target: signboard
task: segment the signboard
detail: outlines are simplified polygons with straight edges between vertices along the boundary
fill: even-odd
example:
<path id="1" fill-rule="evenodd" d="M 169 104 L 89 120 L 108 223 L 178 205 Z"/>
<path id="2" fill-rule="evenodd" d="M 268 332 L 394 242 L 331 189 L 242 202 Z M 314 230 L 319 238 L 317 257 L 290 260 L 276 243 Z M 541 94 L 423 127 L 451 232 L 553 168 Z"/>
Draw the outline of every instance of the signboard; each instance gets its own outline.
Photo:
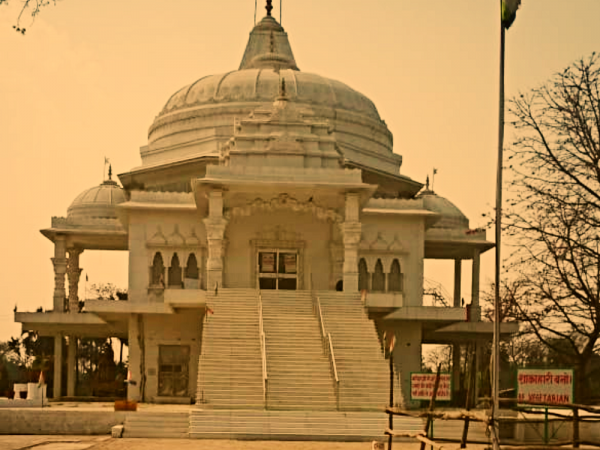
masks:
<path id="1" fill-rule="evenodd" d="M 411 400 L 431 400 L 435 385 L 436 373 L 411 373 Z M 436 397 L 436 401 L 450 401 L 452 392 L 451 375 L 450 373 L 440 373 L 440 380 Z"/>
<path id="2" fill-rule="evenodd" d="M 517 377 L 517 398 L 519 402 L 544 403 L 562 404 L 573 403 L 574 397 L 574 374 L 572 369 L 519 369 Z"/>
<path id="3" fill-rule="evenodd" d="M 283 255 L 285 271 L 286 274 L 292 274 L 296 273 L 296 256 L 298 255 L 291 253 L 287 253 Z"/>
<path id="4" fill-rule="evenodd" d="M 275 253 L 260 252 L 261 260 L 261 272 L 264 273 L 271 273 L 275 272 Z"/>

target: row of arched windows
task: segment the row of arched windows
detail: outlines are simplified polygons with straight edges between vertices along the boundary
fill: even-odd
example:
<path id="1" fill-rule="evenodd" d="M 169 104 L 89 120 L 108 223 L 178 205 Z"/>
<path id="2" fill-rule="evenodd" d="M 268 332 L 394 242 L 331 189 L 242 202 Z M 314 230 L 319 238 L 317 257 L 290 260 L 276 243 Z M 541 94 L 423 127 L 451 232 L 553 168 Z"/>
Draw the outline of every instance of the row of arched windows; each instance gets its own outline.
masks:
<path id="1" fill-rule="evenodd" d="M 199 272 L 198 263 L 195 254 L 191 253 L 184 268 L 181 266 L 178 254 L 174 253 L 171 259 L 170 265 L 167 272 L 167 279 L 165 279 L 165 268 L 162 255 L 159 251 L 154 256 L 151 271 L 151 285 L 155 286 L 160 285 L 172 287 L 182 287 L 184 278 L 191 279 L 199 279 Z"/>
<path id="2" fill-rule="evenodd" d="M 378 259 L 375 265 L 373 273 L 369 273 L 366 261 L 363 257 L 359 262 L 359 290 L 367 290 L 373 292 L 403 292 L 403 277 L 401 271 L 400 264 L 398 259 L 393 260 L 390 267 L 389 273 L 385 273 L 381 259 Z"/>

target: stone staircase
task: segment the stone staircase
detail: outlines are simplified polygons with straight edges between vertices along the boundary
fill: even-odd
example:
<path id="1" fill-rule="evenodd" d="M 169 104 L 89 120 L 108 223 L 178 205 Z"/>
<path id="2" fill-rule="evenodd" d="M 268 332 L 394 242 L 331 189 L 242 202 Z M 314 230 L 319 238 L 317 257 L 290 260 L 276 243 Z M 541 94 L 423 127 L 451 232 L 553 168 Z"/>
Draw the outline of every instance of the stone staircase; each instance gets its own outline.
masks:
<path id="1" fill-rule="evenodd" d="M 317 295 L 320 302 L 326 331 L 331 334 L 340 383 L 339 390 L 339 402 L 340 410 L 353 411 L 382 411 L 389 403 L 389 365 L 383 354 L 382 348 L 374 324 L 367 316 L 358 293 L 357 295 L 331 291 L 318 291 Z"/>
<path id="2" fill-rule="evenodd" d="M 317 411 L 337 409 L 337 401 L 329 356 L 324 352 L 319 323 L 315 315 L 310 291 L 288 291 L 262 290 L 264 332 L 266 336 L 266 348 L 268 379 L 268 395 L 267 406 L 269 410 L 300 410 Z"/>
<path id="3" fill-rule="evenodd" d="M 202 340 L 202 347 L 198 373 L 197 406 L 202 408 L 245 409 L 263 409 L 265 405 L 263 392 L 262 369 L 259 328 L 258 291 L 249 289 L 225 289 L 221 288 L 216 296 L 212 291 L 207 296 L 207 304 L 215 313 L 208 316 L 204 328 Z"/>
<path id="4" fill-rule="evenodd" d="M 127 413 L 123 429 L 123 438 L 189 438 L 190 412 L 145 412 L 139 411 L 135 412 Z"/>
<path id="5" fill-rule="evenodd" d="M 215 439 L 231 439 L 317 441 L 369 441 L 374 440 L 387 441 L 384 431 L 388 426 L 388 418 L 386 414 L 378 412 L 305 411 L 281 411 L 269 410 L 265 411 L 239 410 L 192 410 L 190 417 L 190 438 Z M 403 417 L 395 417 L 394 422 L 394 429 L 410 432 L 422 431 L 424 425 L 422 419 Z M 395 438 L 393 442 L 416 442 L 412 438 Z"/>

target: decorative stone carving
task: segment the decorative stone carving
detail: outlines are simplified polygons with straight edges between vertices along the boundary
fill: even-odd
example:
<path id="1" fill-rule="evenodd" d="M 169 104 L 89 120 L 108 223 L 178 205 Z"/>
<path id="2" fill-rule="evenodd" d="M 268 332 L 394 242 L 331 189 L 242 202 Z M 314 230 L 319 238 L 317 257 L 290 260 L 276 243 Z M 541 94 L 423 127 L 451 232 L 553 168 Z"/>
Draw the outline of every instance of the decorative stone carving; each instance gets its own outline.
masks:
<path id="1" fill-rule="evenodd" d="M 171 192 L 149 191 L 144 191 L 134 190 L 130 192 L 130 201 L 140 203 L 149 203 L 172 204 L 196 204 L 192 193 Z"/>
<path id="2" fill-rule="evenodd" d="M 55 279 L 54 300 L 54 308 L 55 312 L 64 312 L 65 308 L 64 305 L 64 300 L 66 296 L 65 283 L 65 275 L 67 271 L 67 258 L 51 258 L 54 268 Z"/>
<path id="3" fill-rule="evenodd" d="M 160 225 L 159 226 L 158 224 L 156 233 L 149 239 L 148 244 L 151 245 L 165 245 L 167 244 L 167 240 L 163 233 L 162 229 Z"/>
<path id="4" fill-rule="evenodd" d="M 221 217 L 209 217 L 203 220 L 206 229 L 208 246 L 207 273 L 208 279 L 208 284 L 207 289 L 212 289 L 217 286 L 222 286 L 223 257 L 224 253 L 224 235 L 227 224 L 227 220 Z"/>
<path id="5" fill-rule="evenodd" d="M 83 250 L 78 248 L 70 248 L 68 250 L 69 256 L 67 264 L 67 272 L 69 283 L 69 311 L 73 313 L 79 312 L 78 284 L 82 269 L 79 268 L 79 257 Z"/>
<path id="6" fill-rule="evenodd" d="M 278 225 L 272 228 L 264 230 L 256 234 L 258 240 L 279 241 L 289 241 L 300 242 L 301 240 L 301 234 Z"/>
<path id="7" fill-rule="evenodd" d="M 186 244 L 185 238 L 183 236 L 179 231 L 179 228 L 177 224 L 175 224 L 173 233 L 167 238 L 167 243 L 170 245 L 175 245 L 182 246 Z"/>
<path id="8" fill-rule="evenodd" d="M 356 292 L 358 288 L 359 275 L 358 270 L 358 245 L 361 239 L 362 224 L 359 221 L 359 196 L 355 193 L 346 193 L 345 220 L 342 225 L 342 229 L 344 248 L 344 259 L 343 272 L 344 276 L 343 283 L 345 292 Z"/>
<path id="9" fill-rule="evenodd" d="M 317 205 L 313 202 L 301 202 L 287 194 L 282 194 L 268 201 L 258 198 L 244 207 L 234 207 L 225 213 L 226 218 L 250 216 L 252 213 L 261 212 L 273 212 L 281 210 L 290 210 L 294 212 L 305 213 L 312 213 L 318 220 L 328 221 L 336 223 L 340 223 L 342 219 L 341 215 L 332 209 L 327 209 Z"/>
<path id="10" fill-rule="evenodd" d="M 397 234 L 395 234 L 391 243 L 388 243 L 382 232 L 378 231 L 374 239 L 370 239 L 365 235 L 362 236 L 359 246 L 361 253 L 394 254 L 401 254 L 406 252 Z"/>

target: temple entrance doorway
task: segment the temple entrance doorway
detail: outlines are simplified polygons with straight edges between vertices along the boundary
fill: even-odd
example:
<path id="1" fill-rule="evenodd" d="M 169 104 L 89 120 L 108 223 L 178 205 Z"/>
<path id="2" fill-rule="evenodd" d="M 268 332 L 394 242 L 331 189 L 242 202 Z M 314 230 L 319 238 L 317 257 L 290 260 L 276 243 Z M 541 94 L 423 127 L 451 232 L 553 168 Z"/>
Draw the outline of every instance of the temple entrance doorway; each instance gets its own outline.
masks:
<path id="1" fill-rule="evenodd" d="M 258 251 L 257 265 L 258 283 L 260 290 L 272 289 L 279 290 L 294 290 L 298 289 L 298 251 L 289 249 L 266 249 Z"/>
<path id="2" fill-rule="evenodd" d="M 175 345 L 159 345 L 158 396 L 175 397 L 188 397 L 190 348 L 189 346 Z"/>

